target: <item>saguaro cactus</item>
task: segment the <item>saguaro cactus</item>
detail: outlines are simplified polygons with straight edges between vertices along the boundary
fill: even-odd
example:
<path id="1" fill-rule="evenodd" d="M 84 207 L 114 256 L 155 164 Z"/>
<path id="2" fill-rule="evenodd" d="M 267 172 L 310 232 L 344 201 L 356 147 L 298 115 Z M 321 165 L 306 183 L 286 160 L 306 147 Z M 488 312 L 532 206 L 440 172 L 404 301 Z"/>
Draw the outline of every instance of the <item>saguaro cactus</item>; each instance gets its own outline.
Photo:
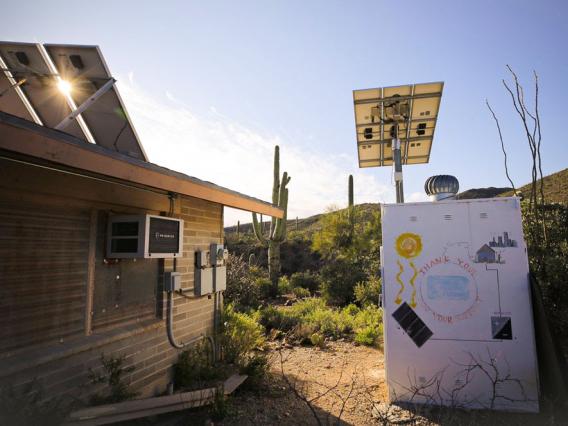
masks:
<path id="1" fill-rule="evenodd" d="M 354 191 L 353 176 L 349 174 L 348 185 L 348 211 L 347 211 L 349 223 L 349 236 L 351 239 L 353 238 L 355 218 L 354 205 Z"/>
<path id="2" fill-rule="evenodd" d="M 268 259 L 269 275 L 272 285 L 271 293 L 276 296 L 278 287 L 278 281 L 280 273 L 280 245 L 286 238 L 287 207 L 288 201 L 288 190 L 286 186 L 291 179 L 285 171 L 280 180 L 279 146 L 275 146 L 274 161 L 274 177 L 272 199 L 272 203 L 276 205 L 284 210 L 284 216 L 282 219 L 272 218 L 269 231 L 268 236 L 264 236 L 263 229 L 258 220 L 256 213 L 252 213 L 253 223 L 253 230 L 256 237 L 265 247 L 268 246 Z"/>
<path id="3" fill-rule="evenodd" d="M 348 186 L 348 204 L 349 208 L 352 208 L 354 204 L 353 185 L 353 176 L 351 175 L 349 175 Z"/>

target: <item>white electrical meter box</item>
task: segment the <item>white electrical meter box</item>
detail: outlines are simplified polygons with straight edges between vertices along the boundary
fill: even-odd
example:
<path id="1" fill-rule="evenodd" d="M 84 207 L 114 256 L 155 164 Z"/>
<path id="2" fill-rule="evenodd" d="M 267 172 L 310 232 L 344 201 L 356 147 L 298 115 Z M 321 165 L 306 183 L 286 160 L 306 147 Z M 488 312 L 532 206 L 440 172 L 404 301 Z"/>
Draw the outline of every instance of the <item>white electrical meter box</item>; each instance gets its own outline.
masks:
<path id="1" fill-rule="evenodd" d="M 210 245 L 211 261 L 212 265 L 216 266 L 220 266 L 225 265 L 228 258 L 228 250 L 223 246 L 225 245 L 219 244 L 214 243 Z"/>
<path id="2" fill-rule="evenodd" d="M 226 279 L 227 271 L 226 266 L 217 266 L 215 269 L 215 284 L 214 284 L 216 293 L 217 292 L 224 291 L 226 290 Z"/>
<path id="3" fill-rule="evenodd" d="M 112 258 L 171 258 L 181 256 L 183 247 L 183 220 L 167 217 L 146 214 L 144 215 L 111 215 L 108 220 L 107 237 L 107 257 Z"/>
<path id="4" fill-rule="evenodd" d="M 403 402 L 448 405 L 467 408 L 484 408 L 512 411 L 539 412 L 538 373 L 529 279 L 528 258 L 522 230 L 520 203 L 516 197 L 473 200 L 455 200 L 432 203 L 391 204 L 382 206 L 382 229 L 383 307 L 386 378 L 391 402 Z"/>
<path id="5" fill-rule="evenodd" d="M 226 291 L 226 262 L 228 258 L 228 250 L 221 244 L 214 243 L 210 245 L 211 263 L 214 269 L 213 277 L 214 285 L 214 292 Z"/>
<path id="6" fill-rule="evenodd" d="M 197 296 L 204 296 L 213 293 L 214 285 L 214 269 L 211 264 L 210 252 L 206 250 L 195 251 L 194 290 L 194 294 Z"/>

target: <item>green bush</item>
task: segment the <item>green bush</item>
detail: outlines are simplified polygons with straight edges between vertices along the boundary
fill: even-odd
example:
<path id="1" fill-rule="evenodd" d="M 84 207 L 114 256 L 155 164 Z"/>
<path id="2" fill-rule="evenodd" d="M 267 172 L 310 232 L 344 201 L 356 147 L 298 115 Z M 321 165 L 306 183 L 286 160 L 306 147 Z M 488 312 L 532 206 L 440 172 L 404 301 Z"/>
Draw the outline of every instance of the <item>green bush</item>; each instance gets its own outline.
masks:
<path id="1" fill-rule="evenodd" d="M 266 299 L 270 297 L 271 289 L 271 281 L 266 277 L 257 277 L 254 281 L 255 285 L 258 287 L 260 296 L 264 299 Z"/>
<path id="2" fill-rule="evenodd" d="M 106 357 L 102 352 L 100 359 L 102 366 L 103 374 L 96 373 L 91 369 L 89 369 L 89 378 L 92 384 L 98 384 L 103 383 L 107 385 L 107 389 L 103 394 L 97 393 L 91 395 L 90 400 L 92 405 L 96 405 L 121 402 L 127 400 L 132 399 L 139 394 L 131 390 L 129 385 L 124 380 L 124 375 L 134 372 L 134 366 L 125 367 L 125 356 L 120 356 L 116 357 L 112 356 Z"/>
<path id="3" fill-rule="evenodd" d="M 302 288 L 307 289 L 313 294 L 320 289 L 320 281 L 319 276 L 308 271 L 306 272 L 297 272 L 292 274 L 290 278 L 290 284 L 292 288 Z"/>
<path id="4" fill-rule="evenodd" d="M 321 269 L 322 285 L 322 295 L 327 303 L 340 306 L 346 305 L 354 301 L 354 289 L 356 284 L 367 279 L 361 268 L 357 264 L 345 259 L 339 258 L 325 266 Z"/>
<path id="5" fill-rule="evenodd" d="M 286 333 L 293 329 L 298 323 L 298 318 L 289 311 L 291 310 L 285 310 L 277 308 L 273 306 L 269 306 L 260 310 L 260 324 L 268 331 L 275 329 L 280 330 Z"/>
<path id="6" fill-rule="evenodd" d="M 566 313 L 568 309 L 568 288 L 566 284 L 568 273 L 568 206 L 560 204 L 547 204 L 541 207 L 540 212 L 544 217 L 546 226 L 546 238 L 544 238 L 542 224 L 537 221 L 535 209 L 530 213 L 526 202 L 522 202 L 524 232 L 527 244 L 530 268 L 539 283 L 548 320 L 555 336 L 562 343 L 564 355 L 568 356 L 568 317 Z"/>
<path id="7" fill-rule="evenodd" d="M 293 293 L 296 298 L 305 298 L 310 297 L 310 292 L 308 289 L 300 287 L 294 287 L 292 290 Z"/>
<path id="8" fill-rule="evenodd" d="M 248 358 L 240 370 L 240 373 L 248 376 L 246 382 L 246 386 L 251 389 L 257 389 L 260 384 L 267 374 L 269 369 L 269 361 L 267 355 L 263 353 L 255 353 Z"/>
<path id="9" fill-rule="evenodd" d="M 379 337 L 379 330 L 375 327 L 371 326 L 367 326 L 356 331 L 354 340 L 358 343 L 369 346 L 374 346 L 376 342 Z"/>
<path id="10" fill-rule="evenodd" d="M 354 289 L 354 293 L 356 301 L 363 307 L 370 305 L 378 306 L 382 287 L 380 278 L 370 278 L 369 280 L 362 282 L 357 283 Z"/>
<path id="11" fill-rule="evenodd" d="M 288 334 L 301 343 L 311 343 L 319 337 L 311 338 L 315 333 L 324 337 L 336 338 L 343 337 L 354 337 L 359 343 L 376 346 L 380 346 L 382 334 L 382 310 L 374 305 L 361 309 L 355 305 L 351 304 L 342 309 L 335 308 L 327 306 L 322 298 L 311 297 L 300 301 L 289 307 L 267 307 L 260 312 L 260 321 L 268 330 L 276 329 Z"/>
<path id="12" fill-rule="evenodd" d="M 354 317 L 353 327 L 355 334 L 355 341 L 362 344 L 379 347 L 382 345 L 383 326 L 382 319 L 382 309 L 372 305 L 360 310 Z"/>
<path id="13" fill-rule="evenodd" d="M 262 346 L 265 342 L 264 335 L 264 331 L 262 326 L 258 321 L 260 315 L 256 312 L 251 315 L 235 311 L 232 305 L 228 304 L 225 308 L 223 315 L 223 323 L 221 339 L 221 344 L 225 361 L 229 363 L 235 363 L 241 365 L 245 362 L 248 354 L 252 351 Z"/>
<path id="14" fill-rule="evenodd" d="M 282 276 L 279 278 L 278 287 L 278 293 L 281 295 L 288 294 L 290 293 L 292 288 L 290 284 L 290 282 L 287 276 Z"/>
<path id="15" fill-rule="evenodd" d="M 230 254 L 227 263 L 227 287 L 224 293 L 224 301 L 233 305 L 237 310 L 241 311 L 258 307 L 261 298 L 260 287 L 255 282 L 255 274 L 251 273 L 251 269 L 242 256 L 237 256 Z"/>
<path id="16" fill-rule="evenodd" d="M 182 389 L 198 389 L 203 383 L 220 378 L 221 374 L 219 369 L 213 366 L 211 360 L 212 354 L 210 345 L 206 341 L 202 341 L 194 346 L 180 353 L 177 361 L 174 365 L 174 382 L 177 388 Z"/>
<path id="17" fill-rule="evenodd" d="M 320 333 L 313 333 L 310 338 L 311 344 L 318 347 L 323 348 L 325 347 L 325 337 Z"/>

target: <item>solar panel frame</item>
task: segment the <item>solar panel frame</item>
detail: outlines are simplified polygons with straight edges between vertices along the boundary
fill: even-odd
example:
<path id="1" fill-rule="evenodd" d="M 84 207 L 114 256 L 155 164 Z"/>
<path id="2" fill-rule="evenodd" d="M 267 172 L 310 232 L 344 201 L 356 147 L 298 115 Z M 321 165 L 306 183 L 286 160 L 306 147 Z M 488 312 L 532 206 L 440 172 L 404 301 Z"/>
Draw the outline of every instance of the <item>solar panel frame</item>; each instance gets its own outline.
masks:
<path id="1" fill-rule="evenodd" d="M 148 161 L 148 158 L 123 101 L 115 85 L 105 93 L 91 106 L 81 114 L 90 130 L 96 143 L 102 146 Z M 70 93 L 77 106 L 89 99 L 104 83 L 113 78 L 99 47 L 95 45 L 45 44 L 45 48 L 62 77 L 71 81 L 78 87 L 82 86 L 83 90 L 76 90 Z M 92 66 L 84 71 L 71 65 L 71 55 L 78 55 L 84 63 Z"/>
<path id="2" fill-rule="evenodd" d="M 354 90 L 353 95 L 356 136 L 359 168 L 389 166 L 393 164 L 390 132 L 385 129 L 393 124 L 384 122 L 385 114 L 385 103 L 390 109 L 389 102 L 393 102 L 393 95 L 398 95 L 394 99 L 398 101 L 408 101 L 408 118 L 399 122 L 399 138 L 401 142 L 401 152 L 402 164 L 420 164 L 429 162 L 444 84 L 443 82 L 434 82 L 400 86 L 368 89 Z M 422 135 L 416 134 L 420 123 L 427 123 Z M 377 144 L 379 153 L 378 157 L 369 157 L 370 153 L 378 150 L 370 147 Z M 379 112 L 378 122 L 374 118 L 373 109 Z M 424 104 L 422 108 L 416 108 L 416 103 Z M 431 105 L 429 106 L 420 100 L 429 101 Z M 373 130 L 369 133 L 364 130 L 369 128 Z"/>
<path id="3" fill-rule="evenodd" d="M 10 74 L 15 81 L 25 77 L 27 82 L 20 87 L 20 91 L 15 91 L 33 119 L 34 114 L 38 117 L 41 123 L 49 127 L 54 127 L 72 111 L 73 106 L 70 101 L 57 87 L 59 80 L 57 73 L 47 59 L 41 45 L 37 43 L 30 43 L 2 41 L 0 45 L 0 55 L 8 70 L 4 75 Z M 73 121 L 65 131 L 81 139 L 88 140 L 87 134 L 79 121 Z M 17 112 L 21 107 L 15 103 L 9 106 L 7 112 Z M 23 52 L 29 63 L 24 65 L 16 56 Z"/>

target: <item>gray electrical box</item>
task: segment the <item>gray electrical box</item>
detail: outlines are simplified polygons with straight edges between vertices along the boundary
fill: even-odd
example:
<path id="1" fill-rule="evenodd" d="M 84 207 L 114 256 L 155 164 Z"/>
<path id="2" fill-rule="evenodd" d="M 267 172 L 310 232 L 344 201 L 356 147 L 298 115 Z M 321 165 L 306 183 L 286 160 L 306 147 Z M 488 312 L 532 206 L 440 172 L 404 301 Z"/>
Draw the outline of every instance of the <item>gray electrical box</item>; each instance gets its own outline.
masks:
<path id="1" fill-rule="evenodd" d="M 210 294 L 213 292 L 213 288 L 214 270 L 211 264 L 210 252 L 206 250 L 198 251 L 195 254 L 194 293 L 197 296 L 202 296 Z"/>
<path id="2" fill-rule="evenodd" d="M 228 258 L 228 250 L 224 248 L 224 245 L 214 243 L 210 245 L 210 250 L 211 264 L 214 266 L 221 266 L 225 265 Z"/>
<path id="3" fill-rule="evenodd" d="M 217 244 L 215 243 L 210 245 L 211 261 L 214 271 L 214 291 L 218 292 L 226 290 L 226 262 L 228 258 L 228 250 L 221 244 Z"/>
<path id="4" fill-rule="evenodd" d="M 167 292 L 172 292 L 181 290 L 181 273 L 177 272 L 165 272 L 164 275 L 164 290 Z"/>
<path id="5" fill-rule="evenodd" d="M 226 266 L 219 266 L 215 267 L 215 291 L 217 292 L 226 290 Z"/>
<path id="6" fill-rule="evenodd" d="M 217 292 L 226 290 L 226 263 L 228 256 L 228 251 L 222 244 L 212 243 L 209 251 L 205 250 L 195 252 L 195 277 L 194 294 L 197 296 L 202 296 Z"/>
<path id="7" fill-rule="evenodd" d="M 202 269 L 196 269 L 195 274 L 194 294 L 197 296 L 202 296 L 213 293 L 213 268 L 204 268 Z"/>

